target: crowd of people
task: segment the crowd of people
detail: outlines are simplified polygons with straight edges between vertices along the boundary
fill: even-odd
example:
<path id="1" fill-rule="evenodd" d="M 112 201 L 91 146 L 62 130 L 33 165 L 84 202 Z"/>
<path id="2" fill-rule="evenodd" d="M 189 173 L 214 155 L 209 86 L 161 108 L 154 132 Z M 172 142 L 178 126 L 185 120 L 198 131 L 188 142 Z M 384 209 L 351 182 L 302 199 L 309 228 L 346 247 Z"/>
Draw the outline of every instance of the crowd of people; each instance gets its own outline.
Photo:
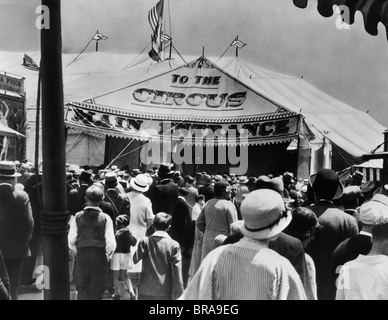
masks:
<path id="1" fill-rule="evenodd" d="M 253 300 L 266 299 L 283 300 L 388 299 L 388 200 L 386 188 L 375 181 L 365 181 L 362 173 L 356 171 L 344 182 L 333 169 L 321 169 L 307 179 L 299 179 L 291 172 L 285 172 L 281 175 L 237 176 L 232 173 L 219 173 L 197 172 L 193 176 L 175 170 L 170 165 L 162 164 L 157 168 L 124 170 L 114 165 L 98 170 L 85 166 L 74 171 L 70 165 L 66 167 L 68 194 L 69 230 L 68 235 L 70 280 L 75 285 L 78 300 L 100 300 L 107 297 L 117 300 Z M 18 299 L 19 285 L 31 285 L 36 281 L 34 272 L 43 241 L 39 229 L 42 207 L 42 174 L 28 162 L 0 161 L 0 299 Z"/>

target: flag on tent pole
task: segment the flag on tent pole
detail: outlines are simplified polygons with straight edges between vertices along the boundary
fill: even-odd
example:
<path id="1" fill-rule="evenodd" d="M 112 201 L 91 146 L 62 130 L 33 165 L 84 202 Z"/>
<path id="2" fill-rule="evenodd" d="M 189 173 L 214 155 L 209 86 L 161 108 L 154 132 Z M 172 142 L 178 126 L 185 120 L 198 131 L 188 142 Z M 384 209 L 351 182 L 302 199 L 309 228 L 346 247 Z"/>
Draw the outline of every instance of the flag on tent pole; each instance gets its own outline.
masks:
<path id="1" fill-rule="evenodd" d="M 31 57 L 26 54 L 24 54 L 23 62 L 22 65 L 26 67 L 28 69 L 35 71 L 39 71 L 39 67 L 38 66 Z"/>
<path id="2" fill-rule="evenodd" d="M 162 32 L 161 37 L 161 42 L 163 43 L 168 42 L 172 40 L 172 39 L 173 38 L 168 35 Z"/>
<path id="3" fill-rule="evenodd" d="M 157 61 L 161 61 L 159 54 L 161 50 L 162 36 L 162 28 L 163 12 L 164 0 L 159 0 L 157 4 L 149 11 L 148 15 L 148 19 L 153 33 L 151 37 L 152 41 L 152 47 L 149 53 L 149 55 L 153 60 Z"/>
<path id="4" fill-rule="evenodd" d="M 241 49 L 245 46 L 248 45 L 240 40 L 238 40 L 238 37 L 236 37 L 231 44 L 232 47 L 233 45 L 240 49 Z"/>
<path id="5" fill-rule="evenodd" d="M 102 34 L 97 31 L 95 35 L 94 35 L 92 39 L 95 40 L 99 41 L 100 40 L 106 40 L 108 37 Z"/>

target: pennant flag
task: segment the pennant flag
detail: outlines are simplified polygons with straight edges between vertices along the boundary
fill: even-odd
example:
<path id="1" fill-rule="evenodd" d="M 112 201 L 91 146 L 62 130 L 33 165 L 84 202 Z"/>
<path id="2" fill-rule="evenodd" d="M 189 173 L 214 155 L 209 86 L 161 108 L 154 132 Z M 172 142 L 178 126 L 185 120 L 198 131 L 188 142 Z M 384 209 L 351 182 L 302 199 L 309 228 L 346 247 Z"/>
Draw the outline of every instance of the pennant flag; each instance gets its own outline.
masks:
<path id="1" fill-rule="evenodd" d="M 27 68 L 27 69 L 35 71 L 39 71 L 39 69 L 38 65 L 34 62 L 32 58 L 26 54 L 24 54 L 23 63 L 21 64 Z"/>
<path id="2" fill-rule="evenodd" d="M 158 62 L 162 60 L 161 59 L 158 52 L 154 50 L 154 48 L 152 47 L 148 54 L 153 60 Z"/>
<path id="3" fill-rule="evenodd" d="M 236 38 L 231 44 L 232 47 L 233 45 L 239 48 L 240 49 L 241 49 L 248 44 L 244 43 Z"/>
<path id="4" fill-rule="evenodd" d="M 91 39 L 99 41 L 100 40 L 105 40 L 109 37 L 102 35 L 104 34 L 102 34 L 98 32 L 93 36 L 93 38 Z"/>
<path id="5" fill-rule="evenodd" d="M 168 35 L 162 32 L 161 37 L 161 42 L 164 43 L 172 40 L 172 38 Z"/>

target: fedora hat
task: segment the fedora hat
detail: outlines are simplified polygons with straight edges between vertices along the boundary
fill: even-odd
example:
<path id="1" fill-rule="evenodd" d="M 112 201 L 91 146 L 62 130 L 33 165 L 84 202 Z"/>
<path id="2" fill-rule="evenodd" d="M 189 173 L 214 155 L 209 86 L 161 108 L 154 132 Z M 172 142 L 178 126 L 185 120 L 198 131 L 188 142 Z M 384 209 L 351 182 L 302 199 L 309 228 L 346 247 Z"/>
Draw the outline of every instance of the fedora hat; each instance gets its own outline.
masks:
<path id="1" fill-rule="evenodd" d="M 273 190 L 267 189 L 258 189 L 260 190 L 255 190 L 245 196 L 241 204 L 241 214 L 244 222 L 240 229 L 244 236 L 257 240 L 263 240 L 271 238 L 277 235 L 287 227 L 291 221 L 292 217 L 291 213 L 287 209 L 286 211 L 283 199 L 279 193 Z"/>
<path id="2" fill-rule="evenodd" d="M 171 177 L 174 173 L 173 169 L 172 171 L 170 167 L 171 166 L 169 166 L 165 164 L 161 164 L 159 167 L 158 172 L 158 176 L 162 178 L 165 177 Z"/>
<path id="3" fill-rule="evenodd" d="M 135 190 L 140 192 L 144 192 L 148 191 L 149 187 L 149 181 L 148 177 L 144 174 L 138 174 L 136 177 L 131 179 L 130 182 L 130 186 Z"/>
<path id="4" fill-rule="evenodd" d="M 14 162 L 12 161 L 0 161 L 0 177 L 18 177 L 22 175 L 16 171 L 16 166 Z"/>
<path id="5" fill-rule="evenodd" d="M 341 197 L 344 188 L 342 183 L 340 181 L 339 176 L 335 171 L 331 169 L 326 168 L 319 170 L 316 174 L 312 174 L 309 179 L 309 182 L 313 189 L 314 193 L 315 193 L 329 200 L 335 200 Z"/>
<path id="6" fill-rule="evenodd" d="M 214 184 L 214 192 L 215 196 L 221 196 L 227 191 L 229 186 L 230 186 L 228 182 L 224 180 L 220 181 L 219 181 Z"/>
<path id="7" fill-rule="evenodd" d="M 269 189 L 277 192 L 282 196 L 283 196 L 284 186 L 283 180 L 279 177 L 271 178 L 269 176 L 264 175 L 260 176 L 259 176 L 256 182 L 255 188 L 256 190 L 261 189 Z"/>

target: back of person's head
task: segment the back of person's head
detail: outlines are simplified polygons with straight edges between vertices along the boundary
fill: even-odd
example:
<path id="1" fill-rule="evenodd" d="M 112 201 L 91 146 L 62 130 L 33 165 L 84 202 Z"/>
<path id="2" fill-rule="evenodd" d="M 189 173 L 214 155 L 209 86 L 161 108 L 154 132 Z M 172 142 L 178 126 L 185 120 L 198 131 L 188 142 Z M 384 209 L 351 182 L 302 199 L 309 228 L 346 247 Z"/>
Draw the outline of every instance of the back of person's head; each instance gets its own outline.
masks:
<path id="1" fill-rule="evenodd" d="M 388 217 L 380 217 L 373 226 L 372 229 L 372 235 L 373 241 L 388 241 Z"/>
<path id="2" fill-rule="evenodd" d="M 156 214 L 153 220 L 153 225 L 154 229 L 159 230 L 166 231 L 171 225 L 172 220 L 172 216 L 164 212 L 160 212 Z"/>
<path id="3" fill-rule="evenodd" d="M 303 241 L 310 236 L 314 234 L 316 229 L 320 227 L 318 220 L 315 214 L 311 209 L 304 207 L 297 207 L 292 210 L 291 215 L 292 213 L 292 218 L 291 222 L 284 231 L 287 234 L 299 239 L 299 240 Z"/>
<path id="4" fill-rule="evenodd" d="M 98 204 L 103 200 L 104 196 L 104 192 L 100 187 L 96 185 L 92 185 L 86 190 L 86 194 L 85 195 L 87 200 L 92 203 Z"/>
<path id="5" fill-rule="evenodd" d="M 117 216 L 116 219 L 116 226 L 119 227 L 126 227 L 130 224 L 130 220 L 128 216 L 124 214 Z"/>

